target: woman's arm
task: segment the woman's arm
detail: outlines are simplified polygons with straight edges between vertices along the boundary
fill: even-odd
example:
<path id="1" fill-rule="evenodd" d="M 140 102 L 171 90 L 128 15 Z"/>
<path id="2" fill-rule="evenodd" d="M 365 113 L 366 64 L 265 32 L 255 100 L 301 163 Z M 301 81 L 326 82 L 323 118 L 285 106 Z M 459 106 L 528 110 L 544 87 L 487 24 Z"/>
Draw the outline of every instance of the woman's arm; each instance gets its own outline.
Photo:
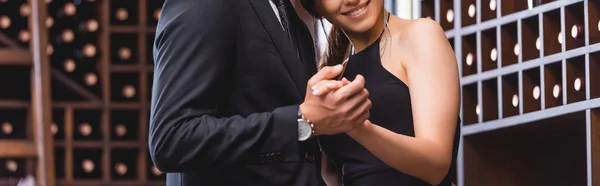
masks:
<path id="1" fill-rule="evenodd" d="M 377 157 L 392 167 L 407 174 L 417 177 L 433 185 L 439 184 L 448 173 L 452 158 L 453 141 L 459 113 L 459 80 L 455 56 L 442 29 L 433 21 L 422 19 L 411 23 L 403 31 L 399 37 L 402 41 L 398 50 L 402 50 L 409 56 L 403 56 L 410 91 L 414 125 L 415 137 L 401 135 L 366 121 L 364 127 L 347 133 Z"/>
<path id="2" fill-rule="evenodd" d="M 322 153 L 321 174 L 327 186 L 340 186 L 342 185 L 341 180 L 341 175 L 340 171 L 336 168 L 332 161 L 327 157 L 325 153 Z"/>

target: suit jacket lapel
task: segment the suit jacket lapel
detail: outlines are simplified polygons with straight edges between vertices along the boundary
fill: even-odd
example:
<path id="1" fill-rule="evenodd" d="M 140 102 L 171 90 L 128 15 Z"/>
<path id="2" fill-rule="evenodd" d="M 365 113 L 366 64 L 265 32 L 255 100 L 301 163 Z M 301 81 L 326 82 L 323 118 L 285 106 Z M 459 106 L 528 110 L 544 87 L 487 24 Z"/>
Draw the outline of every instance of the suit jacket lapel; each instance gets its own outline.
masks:
<path id="1" fill-rule="evenodd" d="M 250 4 L 254 7 L 254 9 L 271 38 L 281 57 L 299 92 L 302 100 L 306 92 L 306 84 L 308 80 L 305 67 L 297 55 L 296 49 L 294 49 L 291 42 L 288 38 L 276 16 L 276 15 L 269 4 L 268 0 L 249 0 Z"/>

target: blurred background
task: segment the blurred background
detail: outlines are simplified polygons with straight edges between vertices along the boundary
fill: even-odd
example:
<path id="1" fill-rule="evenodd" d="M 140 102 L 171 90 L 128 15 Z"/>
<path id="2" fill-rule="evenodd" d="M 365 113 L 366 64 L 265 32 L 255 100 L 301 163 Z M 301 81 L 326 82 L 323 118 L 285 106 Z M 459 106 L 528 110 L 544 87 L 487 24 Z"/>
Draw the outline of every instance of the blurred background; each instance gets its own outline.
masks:
<path id="1" fill-rule="evenodd" d="M 164 0 L 0 0 L 0 186 L 14 186 L 27 175 L 47 186 L 61 185 L 70 186 L 118 185 L 129 186 L 164 185 L 164 175 L 154 167 L 149 158 L 147 147 L 149 104 L 153 73 L 152 47 L 155 29 Z M 458 186 L 548 186 L 600 186 L 600 26 L 600 2 L 595 0 L 385 0 L 386 10 L 406 19 L 429 18 L 437 21 L 444 29 L 458 61 L 462 88 L 462 138 L 455 173 Z M 323 29 L 328 30 L 329 24 L 325 23 L 325 29 L 320 24 L 315 28 L 321 50 L 326 44 Z"/>

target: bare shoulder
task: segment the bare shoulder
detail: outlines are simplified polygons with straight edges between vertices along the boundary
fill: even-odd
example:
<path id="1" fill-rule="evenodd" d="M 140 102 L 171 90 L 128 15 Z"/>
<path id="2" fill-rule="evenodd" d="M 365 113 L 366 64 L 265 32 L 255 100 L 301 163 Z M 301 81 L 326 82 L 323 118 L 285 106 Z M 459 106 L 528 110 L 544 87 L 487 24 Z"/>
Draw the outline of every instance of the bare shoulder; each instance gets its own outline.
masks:
<path id="1" fill-rule="evenodd" d="M 450 57 L 454 56 L 454 53 L 450 44 L 443 30 L 439 24 L 431 19 L 423 18 L 412 20 L 407 20 L 405 24 L 403 24 L 397 37 L 395 42 L 403 49 L 403 53 L 410 55 L 407 57 L 420 58 L 427 56 L 432 56 L 431 54 L 437 54 L 433 56 L 441 56 Z M 423 60 L 408 60 L 405 62 L 417 61 L 421 61 Z"/>

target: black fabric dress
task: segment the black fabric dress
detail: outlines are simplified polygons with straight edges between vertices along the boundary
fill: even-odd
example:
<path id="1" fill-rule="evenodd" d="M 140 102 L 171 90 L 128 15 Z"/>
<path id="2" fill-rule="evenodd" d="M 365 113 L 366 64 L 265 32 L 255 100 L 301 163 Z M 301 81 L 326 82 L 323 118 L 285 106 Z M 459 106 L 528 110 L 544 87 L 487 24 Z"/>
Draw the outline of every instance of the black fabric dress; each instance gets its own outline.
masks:
<path id="1" fill-rule="evenodd" d="M 359 53 L 350 56 L 343 76 L 352 81 L 358 73 L 365 77 L 366 82 L 365 87 L 369 90 L 372 107 L 370 110 L 370 122 L 397 133 L 409 136 L 414 136 L 414 131 L 410 97 L 408 86 L 402 81 L 388 71 L 382 66 L 380 58 L 380 37 L 378 40 Z M 319 136 L 319 142 L 322 149 L 335 164 L 338 169 L 342 170 L 342 181 L 344 186 L 418 186 L 431 185 L 417 178 L 403 173 L 387 165 L 372 154 L 361 145 L 345 133 L 341 134 L 326 136 Z M 458 146 L 458 142 L 460 134 L 460 125 L 458 125 L 456 131 L 453 154 L 453 162 L 450 171 L 440 186 L 450 186 L 454 176 L 456 154 Z"/>

